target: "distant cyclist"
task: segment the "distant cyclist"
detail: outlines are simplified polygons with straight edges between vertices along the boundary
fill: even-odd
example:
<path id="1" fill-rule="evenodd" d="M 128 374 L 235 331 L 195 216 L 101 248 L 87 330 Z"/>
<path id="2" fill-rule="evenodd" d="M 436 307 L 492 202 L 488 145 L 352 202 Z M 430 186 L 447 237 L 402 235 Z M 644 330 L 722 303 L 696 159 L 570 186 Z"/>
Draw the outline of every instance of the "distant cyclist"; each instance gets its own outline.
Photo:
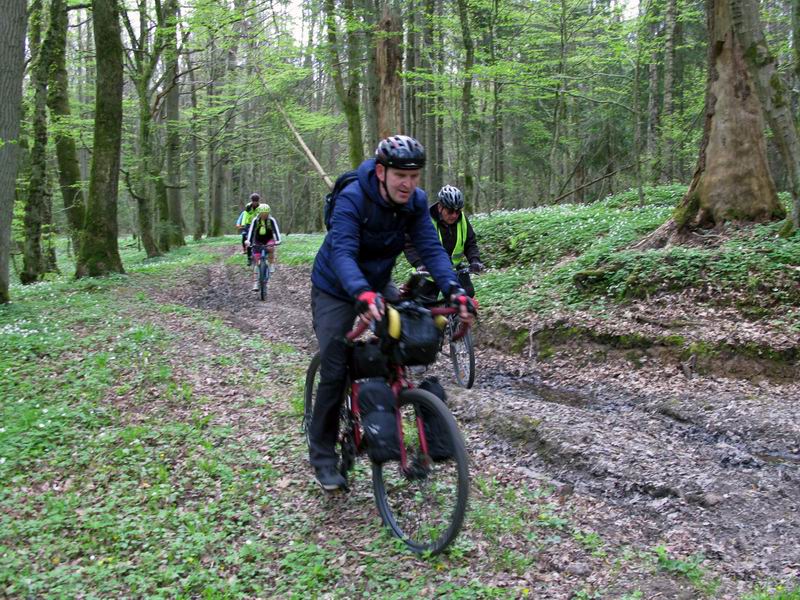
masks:
<path id="1" fill-rule="evenodd" d="M 256 215 L 251 222 L 246 234 L 245 245 L 250 251 L 255 247 L 261 247 L 268 252 L 268 258 L 270 274 L 274 273 L 275 269 L 275 245 L 280 242 L 280 234 L 277 221 L 270 215 L 270 208 L 268 204 L 260 204 L 256 210 Z M 258 292 L 258 273 L 254 269 L 253 278 L 253 290 Z"/>
<path id="2" fill-rule="evenodd" d="M 245 243 L 247 236 L 249 226 L 256 214 L 257 209 L 260 203 L 260 196 L 257 192 L 250 195 L 250 200 L 238 217 L 236 224 L 237 230 L 242 235 L 242 244 L 243 252 L 248 256 L 248 265 L 251 265 L 251 252 Z"/>
<path id="3" fill-rule="evenodd" d="M 446 184 L 438 193 L 438 202 L 432 205 L 429 210 L 431 218 L 441 243 L 454 265 L 461 263 L 465 261 L 469 263 L 469 273 L 478 273 L 484 269 L 484 265 L 480 262 L 480 254 L 475 233 L 464 212 L 464 200 L 462 192 L 456 187 Z M 411 265 L 417 268 L 424 268 L 423 261 L 408 237 L 404 252 L 407 259 Z M 468 273 L 459 273 L 459 282 L 470 297 L 474 297 L 474 287 Z"/>

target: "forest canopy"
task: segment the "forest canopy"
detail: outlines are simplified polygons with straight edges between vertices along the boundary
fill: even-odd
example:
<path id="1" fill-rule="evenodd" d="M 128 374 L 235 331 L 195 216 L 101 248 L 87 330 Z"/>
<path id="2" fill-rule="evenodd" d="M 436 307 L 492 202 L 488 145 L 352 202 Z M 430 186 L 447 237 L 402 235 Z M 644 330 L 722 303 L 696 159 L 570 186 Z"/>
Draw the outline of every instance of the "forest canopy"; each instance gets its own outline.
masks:
<path id="1" fill-rule="evenodd" d="M 69 235 L 83 275 L 122 270 L 117 255 L 97 248 L 120 235 L 132 235 L 152 258 L 193 238 L 229 233 L 250 192 L 258 192 L 270 204 L 287 232 L 318 231 L 322 226 L 321 200 L 329 180 L 369 156 L 380 138 L 399 131 L 420 139 L 429 157 L 422 184 L 431 193 L 447 182 L 463 189 L 470 213 L 593 201 L 625 189 L 692 180 L 709 139 L 709 84 L 719 73 L 710 50 L 730 30 L 736 54 L 749 61 L 748 84 L 765 109 L 767 134 L 760 168 L 774 183 L 772 190 L 800 191 L 796 148 L 779 133 L 790 125 L 771 114 L 776 105 L 797 114 L 799 72 L 797 4 L 790 1 L 714 0 L 658 0 L 628 2 L 585 0 L 420 0 L 413 2 L 322 0 L 299 2 L 137 0 L 117 4 L 33 0 L 28 7 L 20 141 L 10 253 L 12 270 L 25 282 L 36 281 L 55 268 L 53 235 Z M 781 88 L 766 105 L 756 72 L 766 65 Z M 758 214 L 783 217 L 776 201 Z M 736 18 L 718 17 L 723 6 Z"/>

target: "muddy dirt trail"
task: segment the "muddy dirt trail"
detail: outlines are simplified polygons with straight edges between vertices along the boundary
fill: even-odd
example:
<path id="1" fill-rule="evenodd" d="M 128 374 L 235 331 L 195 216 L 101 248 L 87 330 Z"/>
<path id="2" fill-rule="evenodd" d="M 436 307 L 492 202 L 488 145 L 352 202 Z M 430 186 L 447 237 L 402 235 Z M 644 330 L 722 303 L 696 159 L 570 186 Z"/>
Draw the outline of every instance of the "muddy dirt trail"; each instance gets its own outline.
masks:
<path id="1" fill-rule="evenodd" d="M 650 548 L 664 545 L 677 556 L 701 553 L 733 586 L 723 587 L 716 597 L 738 597 L 734 591 L 756 581 L 800 582 L 800 390 L 796 384 L 778 385 L 696 377 L 690 381 L 676 372 L 675 365 L 650 364 L 634 371 L 628 362 L 593 363 L 578 354 L 558 354 L 544 362 L 483 347 L 478 327 L 477 380 L 472 391 L 456 387 L 444 359 L 433 368 L 447 388 L 452 407 L 463 428 L 476 474 L 489 469 L 504 485 L 553 485 L 580 525 L 598 533 L 612 544 Z M 257 335 L 312 353 L 315 348 L 309 308 L 309 268 L 280 265 L 271 283 L 269 301 L 261 303 L 248 284 L 248 276 L 242 267 L 219 263 L 208 267 L 191 292 L 172 296 L 167 300 L 213 311 L 245 335 Z M 641 583 L 646 597 L 693 598 L 696 591 Z"/>

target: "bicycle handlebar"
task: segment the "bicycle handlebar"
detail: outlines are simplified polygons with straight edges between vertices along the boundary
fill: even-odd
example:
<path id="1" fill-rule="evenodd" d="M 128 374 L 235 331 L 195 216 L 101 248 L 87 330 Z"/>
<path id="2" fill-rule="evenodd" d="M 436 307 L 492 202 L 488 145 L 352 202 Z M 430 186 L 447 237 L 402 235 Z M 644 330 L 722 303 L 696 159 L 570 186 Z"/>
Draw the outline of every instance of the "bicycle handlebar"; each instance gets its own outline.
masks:
<path id="1" fill-rule="evenodd" d="M 361 335 L 367 328 L 371 321 L 362 319 L 351 331 L 346 334 L 347 341 L 353 341 Z M 446 316 L 456 314 L 460 311 L 455 307 L 433 307 L 429 309 L 432 316 L 442 315 Z M 459 327 L 450 338 L 454 341 L 456 341 L 464 336 L 469 329 L 469 325 L 463 322 L 459 322 Z"/>

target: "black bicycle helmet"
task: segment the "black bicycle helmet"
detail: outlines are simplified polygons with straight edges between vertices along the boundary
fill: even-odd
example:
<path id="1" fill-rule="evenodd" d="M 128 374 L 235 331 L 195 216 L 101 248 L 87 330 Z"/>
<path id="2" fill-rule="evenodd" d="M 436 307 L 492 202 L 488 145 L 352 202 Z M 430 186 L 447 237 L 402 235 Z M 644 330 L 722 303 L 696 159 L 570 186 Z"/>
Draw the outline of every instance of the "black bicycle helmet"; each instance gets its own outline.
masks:
<path id="1" fill-rule="evenodd" d="M 438 200 L 442 206 L 453 211 L 461 210 L 464 206 L 464 201 L 462 193 L 458 188 L 446 184 L 438 193 Z"/>
<path id="2" fill-rule="evenodd" d="M 417 140 L 411 137 L 403 135 L 396 135 L 391 137 L 386 138 L 379 143 L 375 152 L 376 162 L 385 166 L 403 170 L 409 170 L 420 169 L 424 167 L 426 161 L 424 148 Z"/>

